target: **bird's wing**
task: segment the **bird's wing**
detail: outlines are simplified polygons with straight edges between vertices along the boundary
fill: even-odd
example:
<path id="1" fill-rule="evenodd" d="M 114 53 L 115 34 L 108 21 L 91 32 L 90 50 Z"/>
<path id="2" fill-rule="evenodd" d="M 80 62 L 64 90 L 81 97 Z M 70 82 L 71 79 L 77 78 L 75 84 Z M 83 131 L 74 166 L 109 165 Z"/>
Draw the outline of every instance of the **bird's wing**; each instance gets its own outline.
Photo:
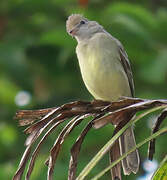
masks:
<path id="1" fill-rule="evenodd" d="M 133 76 L 130 63 L 129 64 L 128 56 L 126 52 L 120 42 L 118 41 L 119 48 L 120 60 L 126 74 L 128 78 L 130 88 L 132 96 L 133 98 L 134 96 L 134 85 Z"/>
<path id="2" fill-rule="evenodd" d="M 124 70 L 127 76 L 131 92 L 132 97 L 134 97 L 134 85 L 132 72 L 130 64 L 128 58 L 128 56 L 121 43 L 121 42 L 108 33 L 109 32 L 103 31 L 106 33 L 100 33 L 96 34 L 96 40 L 98 39 L 103 47 L 104 47 L 108 50 L 110 51 L 111 49 L 109 48 L 115 48 L 115 51 L 118 51 L 118 55 L 120 62 L 121 63 Z"/>

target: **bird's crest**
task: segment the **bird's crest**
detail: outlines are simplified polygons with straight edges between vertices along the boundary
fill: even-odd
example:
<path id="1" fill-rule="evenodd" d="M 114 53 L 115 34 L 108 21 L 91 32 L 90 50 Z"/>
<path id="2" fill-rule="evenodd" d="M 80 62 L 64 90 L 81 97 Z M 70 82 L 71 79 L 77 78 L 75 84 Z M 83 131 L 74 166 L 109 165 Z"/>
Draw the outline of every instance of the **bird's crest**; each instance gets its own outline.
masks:
<path id="1" fill-rule="evenodd" d="M 76 24 L 77 25 L 81 20 L 88 20 L 81 15 L 79 14 L 71 14 L 73 15 L 69 16 L 66 22 L 66 26 L 67 32 L 68 32 L 74 28 Z"/>

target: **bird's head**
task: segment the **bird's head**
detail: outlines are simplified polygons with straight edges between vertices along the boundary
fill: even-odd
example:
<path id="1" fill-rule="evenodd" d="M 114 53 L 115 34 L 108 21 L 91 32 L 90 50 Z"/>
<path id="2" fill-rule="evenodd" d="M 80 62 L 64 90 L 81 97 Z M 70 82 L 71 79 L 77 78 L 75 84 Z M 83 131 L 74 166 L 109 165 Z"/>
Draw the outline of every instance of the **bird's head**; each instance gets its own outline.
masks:
<path id="1" fill-rule="evenodd" d="M 78 41 L 88 39 L 93 35 L 98 32 L 103 31 L 103 27 L 100 25 L 95 21 L 90 21 L 81 15 L 79 14 L 74 14 L 70 16 L 69 16 L 66 23 L 66 27 L 67 31 L 71 36 L 76 38 L 77 40 Z"/>

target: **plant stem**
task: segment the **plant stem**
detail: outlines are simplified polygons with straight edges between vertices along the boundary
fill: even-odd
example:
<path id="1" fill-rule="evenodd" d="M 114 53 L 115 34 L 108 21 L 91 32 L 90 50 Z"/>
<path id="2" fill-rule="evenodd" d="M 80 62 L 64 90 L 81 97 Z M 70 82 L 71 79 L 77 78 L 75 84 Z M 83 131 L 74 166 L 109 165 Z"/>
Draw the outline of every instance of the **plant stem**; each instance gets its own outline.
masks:
<path id="1" fill-rule="evenodd" d="M 112 139 L 108 141 L 101 149 L 93 158 L 81 172 L 77 178 L 76 180 L 83 180 L 95 166 L 102 157 L 107 153 L 114 143 L 124 131 L 128 128 L 133 124 L 140 120 L 142 118 L 150 113 L 151 113 L 158 110 L 164 109 L 166 106 L 167 105 L 162 105 L 164 106 L 161 106 L 150 109 L 147 111 L 141 114 L 134 119 L 130 121 L 116 134 L 111 138 Z"/>
<path id="2" fill-rule="evenodd" d="M 90 180 L 96 180 L 100 178 L 102 176 L 113 167 L 128 155 L 132 152 L 135 151 L 135 150 L 143 145 L 153 139 L 166 132 L 167 132 L 167 127 L 165 127 L 163 128 L 150 136 L 141 142 L 139 143 L 129 151 L 128 152 L 124 154 L 119 158 L 115 161 L 109 166 L 102 171 L 93 178 Z"/>

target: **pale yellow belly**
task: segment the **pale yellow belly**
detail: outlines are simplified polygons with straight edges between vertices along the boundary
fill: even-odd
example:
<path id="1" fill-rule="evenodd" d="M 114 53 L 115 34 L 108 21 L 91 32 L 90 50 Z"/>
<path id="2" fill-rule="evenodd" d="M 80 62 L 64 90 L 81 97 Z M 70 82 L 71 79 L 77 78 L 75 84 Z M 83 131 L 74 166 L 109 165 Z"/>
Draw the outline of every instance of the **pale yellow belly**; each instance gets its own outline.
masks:
<path id="1" fill-rule="evenodd" d="M 82 77 L 87 88 L 92 95 L 97 99 L 99 99 L 111 101 L 117 100 L 123 96 L 131 96 L 131 93 L 127 76 L 121 63 L 119 57 L 120 59 L 117 42 L 110 37 L 103 33 L 102 34 L 98 33 L 92 37 L 88 42 L 84 43 L 79 43 L 76 50 L 78 58 L 81 71 Z"/>
<path id="2" fill-rule="evenodd" d="M 110 63 L 110 62 L 106 64 L 103 62 L 92 59 L 91 58 L 90 62 L 85 63 L 84 61 L 80 62 L 80 66 L 82 77 L 86 86 L 89 91 L 94 97 L 96 99 L 100 99 L 104 100 L 113 101 L 117 100 L 123 96 L 131 96 L 130 87 L 129 88 L 128 78 L 127 78 L 125 73 L 122 69 L 117 67 L 121 65 L 118 63 Z"/>

